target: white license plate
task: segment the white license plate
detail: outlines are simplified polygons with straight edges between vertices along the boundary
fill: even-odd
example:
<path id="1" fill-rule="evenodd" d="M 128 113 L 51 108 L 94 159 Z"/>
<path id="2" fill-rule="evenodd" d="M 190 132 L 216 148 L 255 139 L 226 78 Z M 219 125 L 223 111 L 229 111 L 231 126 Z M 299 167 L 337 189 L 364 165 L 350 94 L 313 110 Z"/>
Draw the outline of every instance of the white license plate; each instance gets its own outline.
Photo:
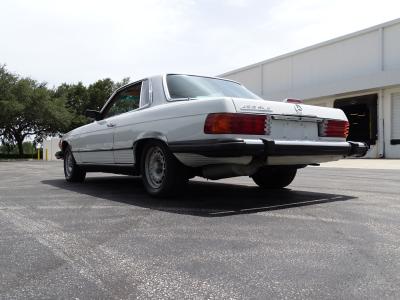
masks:
<path id="1" fill-rule="evenodd" d="M 289 140 L 316 140 L 318 136 L 318 128 L 317 123 L 313 122 L 290 121 L 282 120 L 273 120 L 271 131 L 274 136 L 280 139 Z"/>

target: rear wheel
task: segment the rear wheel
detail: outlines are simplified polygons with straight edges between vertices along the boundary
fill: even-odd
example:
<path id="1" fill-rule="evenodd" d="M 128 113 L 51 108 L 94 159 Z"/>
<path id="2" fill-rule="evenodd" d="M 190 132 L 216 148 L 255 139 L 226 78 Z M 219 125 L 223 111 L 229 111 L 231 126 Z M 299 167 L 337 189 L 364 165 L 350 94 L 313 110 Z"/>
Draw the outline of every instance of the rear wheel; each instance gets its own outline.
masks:
<path id="1" fill-rule="evenodd" d="M 160 197 L 170 196 L 177 193 L 183 189 L 189 179 L 184 172 L 184 168 L 168 149 L 166 145 L 158 141 L 151 141 L 146 144 L 143 150 L 141 160 L 141 172 L 144 185 L 148 193 L 153 196 Z"/>
<path id="2" fill-rule="evenodd" d="M 254 182 L 260 187 L 266 189 L 276 189 L 283 188 L 289 185 L 293 181 L 295 177 L 297 172 L 297 168 L 283 167 L 263 167 L 258 170 L 255 174 L 251 176 Z"/>
<path id="3" fill-rule="evenodd" d="M 72 153 L 71 149 L 69 147 L 65 150 L 64 159 L 64 171 L 65 177 L 68 182 L 83 182 L 85 178 L 86 174 L 86 172 L 84 171 L 77 165 Z"/>

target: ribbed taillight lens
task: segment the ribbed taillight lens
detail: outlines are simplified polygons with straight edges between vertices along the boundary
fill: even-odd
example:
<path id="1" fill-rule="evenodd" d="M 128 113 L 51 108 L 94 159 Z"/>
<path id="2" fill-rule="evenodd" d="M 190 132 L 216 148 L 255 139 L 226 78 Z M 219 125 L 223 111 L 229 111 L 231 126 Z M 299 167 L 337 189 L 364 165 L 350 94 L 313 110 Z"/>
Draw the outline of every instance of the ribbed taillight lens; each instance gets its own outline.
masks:
<path id="1" fill-rule="evenodd" d="M 204 133 L 209 134 L 237 134 L 260 135 L 269 134 L 269 116 L 265 115 L 240 114 L 236 113 L 212 113 L 207 116 L 204 127 Z"/>
<path id="2" fill-rule="evenodd" d="M 319 124 L 319 136 L 324 137 L 336 137 L 347 138 L 349 133 L 349 123 L 348 121 L 338 120 L 325 120 Z"/>

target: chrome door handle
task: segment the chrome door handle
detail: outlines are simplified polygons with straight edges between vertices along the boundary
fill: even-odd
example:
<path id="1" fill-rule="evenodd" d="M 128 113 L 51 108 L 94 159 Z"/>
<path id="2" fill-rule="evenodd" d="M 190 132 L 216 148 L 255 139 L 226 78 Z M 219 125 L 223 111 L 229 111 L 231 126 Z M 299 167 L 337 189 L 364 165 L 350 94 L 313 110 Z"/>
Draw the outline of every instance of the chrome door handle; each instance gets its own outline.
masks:
<path id="1" fill-rule="evenodd" d="M 111 123 L 107 123 L 107 127 L 115 127 L 116 125 L 117 124 Z"/>

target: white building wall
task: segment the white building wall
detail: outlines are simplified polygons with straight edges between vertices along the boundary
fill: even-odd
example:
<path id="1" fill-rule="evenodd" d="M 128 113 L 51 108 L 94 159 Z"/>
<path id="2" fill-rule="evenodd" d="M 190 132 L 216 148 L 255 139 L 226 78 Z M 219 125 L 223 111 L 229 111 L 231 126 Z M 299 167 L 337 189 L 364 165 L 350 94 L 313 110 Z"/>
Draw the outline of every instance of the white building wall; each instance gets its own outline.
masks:
<path id="1" fill-rule="evenodd" d="M 58 144 L 60 139 L 58 138 L 50 138 L 52 139 L 47 139 L 43 141 L 43 155 L 42 159 L 45 160 L 46 160 L 46 150 L 47 152 L 47 160 L 51 161 L 53 160 L 57 160 L 57 159 L 54 154 L 60 150 Z"/>
<path id="2" fill-rule="evenodd" d="M 384 60 L 383 62 L 384 66 L 384 70 L 392 71 L 400 69 L 400 57 L 399 59 L 400 47 L 399 39 L 400 35 L 400 22 L 391 26 L 385 27 L 383 30 L 384 33 L 383 38 L 383 44 Z"/>
<path id="3" fill-rule="evenodd" d="M 293 56 L 292 78 L 293 82 L 292 86 L 294 90 L 303 89 L 308 87 L 312 87 L 316 84 L 326 84 L 369 74 L 380 71 L 380 53 L 379 32 L 373 31 L 353 38 L 340 41 L 298 54 Z"/>
<path id="4" fill-rule="evenodd" d="M 290 91 L 292 87 L 292 58 L 290 57 L 279 60 L 271 61 L 271 63 L 262 65 L 262 77 L 263 79 L 262 84 L 262 88 L 263 94 L 259 95 L 263 96 L 267 93 L 274 94 L 283 92 L 285 98 L 290 98 Z"/>
<path id="5" fill-rule="evenodd" d="M 236 74 L 232 74 L 231 78 L 230 79 L 241 82 L 244 85 L 249 89 L 258 95 L 262 95 L 262 87 L 261 83 L 262 81 L 261 70 L 261 66 L 253 68 L 247 70 L 243 70 L 243 72 Z"/>

